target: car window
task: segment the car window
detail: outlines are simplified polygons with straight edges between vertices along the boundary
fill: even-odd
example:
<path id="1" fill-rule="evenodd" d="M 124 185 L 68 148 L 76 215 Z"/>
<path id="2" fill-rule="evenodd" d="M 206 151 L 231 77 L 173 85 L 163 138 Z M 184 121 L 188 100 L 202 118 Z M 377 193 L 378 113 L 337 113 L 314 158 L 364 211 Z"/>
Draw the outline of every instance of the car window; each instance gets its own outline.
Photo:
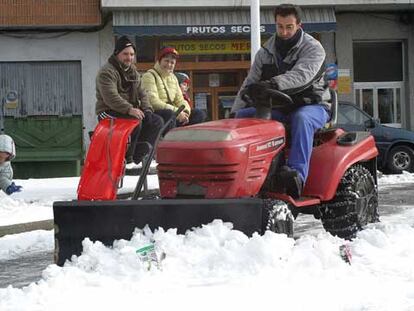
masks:
<path id="1" fill-rule="evenodd" d="M 339 105 L 338 118 L 338 124 L 345 124 L 360 125 L 369 120 L 369 117 L 363 113 L 363 112 L 356 108 L 356 106 L 350 105 Z"/>

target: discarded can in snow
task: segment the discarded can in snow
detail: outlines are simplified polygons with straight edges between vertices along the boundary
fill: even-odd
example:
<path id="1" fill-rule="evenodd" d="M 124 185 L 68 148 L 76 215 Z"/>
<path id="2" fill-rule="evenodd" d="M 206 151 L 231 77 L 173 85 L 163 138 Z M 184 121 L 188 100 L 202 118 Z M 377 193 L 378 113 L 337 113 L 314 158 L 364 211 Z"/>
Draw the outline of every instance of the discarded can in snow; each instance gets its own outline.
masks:
<path id="1" fill-rule="evenodd" d="M 156 252 L 155 246 L 154 242 L 150 244 L 136 250 L 136 252 L 139 256 L 141 261 L 147 265 L 147 270 L 151 269 L 152 265 L 154 265 L 158 268 L 161 268 L 161 262 L 165 257 L 165 253 L 161 253 L 161 258 L 159 258 Z"/>
<path id="2" fill-rule="evenodd" d="M 346 263 L 351 264 L 352 258 L 351 250 L 348 244 L 344 244 L 339 247 L 340 256 Z"/>

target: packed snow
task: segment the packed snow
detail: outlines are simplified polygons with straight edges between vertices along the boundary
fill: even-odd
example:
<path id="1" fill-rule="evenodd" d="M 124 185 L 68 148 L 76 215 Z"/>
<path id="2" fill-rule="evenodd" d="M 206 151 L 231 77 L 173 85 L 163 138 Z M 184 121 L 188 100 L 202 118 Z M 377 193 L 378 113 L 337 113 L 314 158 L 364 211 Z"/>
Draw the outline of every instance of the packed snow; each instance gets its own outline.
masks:
<path id="1" fill-rule="evenodd" d="M 414 206 L 404 206 L 404 212 L 395 217 L 388 215 L 381 218 L 381 223 L 371 224 L 352 241 L 347 242 L 320 230 L 313 234 L 306 233 L 295 239 L 269 232 L 262 236 L 256 235 L 249 238 L 242 233 L 231 229 L 231 224 L 217 220 L 207 225 L 188 232 L 184 235 L 178 235 L 175 230 L 164 231 L 136 230 L 130 241 L 116 241 L 111 249 L 98 242 L 93 243 L 87 239 L 83 242 L 84 251 L 80 257 L 74 257 L 62 267 L 50 265 L 44 270 L 41 280 L 20 289 L 10 286 L 0 289 L 0 310 L 112 310 L 116 309 L 191 310 L 259 310 L 265 308 L 272 310 L 393 310 L 414 310 Z M 77 177 L 60 179 L 20 180 L 15 182 L 24 186 L 24 191 L 10 196 L 0 195 L 0 221 L 4 225 L 52 218 L 52 202 L 56 200 L 70 200 L 76 197 Z M 35 231 L 0 238 L 0 260 L 15 258 L 24 253 L 53 249 L 53 231 Z M 379 179 L 379 187 L 391 187 L 404 183 L 414 183 L 414 174 L 405 173 L 401 175 L 383 176 Z M 153 242 L 160 263 L 146 261 L 135 251 Z M 353 256 L 351 264 L 346 263 L 339 255 L 339 247 L 347 243 Z M 137 179 L 129 176 L 125 182 L 126 191 L 132 191 Z M 157 186 L 155 179 L 149 182 L 151 187 Z"/>

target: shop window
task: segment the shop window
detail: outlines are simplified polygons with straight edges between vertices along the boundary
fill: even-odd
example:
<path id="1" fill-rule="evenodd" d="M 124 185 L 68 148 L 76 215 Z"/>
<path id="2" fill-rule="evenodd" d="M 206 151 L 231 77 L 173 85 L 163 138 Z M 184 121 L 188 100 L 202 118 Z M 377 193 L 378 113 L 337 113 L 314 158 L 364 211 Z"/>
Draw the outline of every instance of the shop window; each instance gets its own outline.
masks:
<path id="1" fill-rule="evenodd" d="M 226 119 L 230 117 L 230 115 L 231 109 L 234 103 L 236 96 L 235 92 L 221 92 L 218 97 L 219 103 L 219 119 Z"/>
<path id="2" fill-rule="evenodd" d="M 402 82 L 370 82 L 368 83 L 355 83 L 356 104 L 374 118 L 380 118 L 381 123 L 397 127 L 401 127 L 401 103 L 403 100 L 403 91 L 404 87 Z"/>
<path id="3" fill-rule="evenodd" d="M 199 61 L 241 61 L 242 59 L 242 55 L 240 54 L 214 54 L 210 55 L 200 55 L 199 57 Z"/>
<path id="4" fill-rule="evenodd" d="M 238 86 L 239 82 L 239 77 L 238 72 L 223 72 L 221 73 L 197 73 L 193 74 L 193 85 L 195 88 L 210 87 L 225 87 Z"/>
<path id="5" fill-rule="evenodd" d="M 154 62 L 155 60 L 155 53 L 157 46 L 158 48 L 157 41 L 155 38 L 150 38 L 136 37 L 136 41 L 135 39 L 137 50 L 137 62 Z"/>
<path id="6" fill-rule="evenodd" d="M 402 42 L 355 42 L 353 45 L 354 79 L 355 82 L 374 82 L 397 81 L 403 81 L 403 55 Z"/>
<path id="7" fill-rule="evenodd" d="M 179 62 L 195 62 L 196 60 L 196 56 L 194 55 L 180 55 Z"/>
<path id="8" fill-rule="evenodd" d="M 193 86 L 196 88 L 209 87 L 209 74 L 207 73 L 198 73 L 193 75 Z"/>
<path id="9" fill-rule="evenodd" d="M 380 119 L 381 123 L 397 127 L 401 127 L 401 117 L 402 105 L 404 102 L 404 73 L 403 58 L 404 45 L 402 41 L 386 41 L 380 42 L 377 41 L 373 42 L 354 42 L 353 47 L 354 76 L 355 100 L 356 104 L 373 117 Z"/>

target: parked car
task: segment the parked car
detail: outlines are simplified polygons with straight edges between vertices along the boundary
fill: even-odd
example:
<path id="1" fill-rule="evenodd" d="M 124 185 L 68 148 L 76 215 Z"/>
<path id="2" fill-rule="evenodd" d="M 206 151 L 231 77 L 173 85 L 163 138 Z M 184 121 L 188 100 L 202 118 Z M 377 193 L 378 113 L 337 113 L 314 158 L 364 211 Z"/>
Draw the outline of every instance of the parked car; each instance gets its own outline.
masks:
<path id="1" fill-rule="evenodd" d="M 347 131 L 370 131 L 374 137 L 379 152 L 378 163 L 379 169 L 387 173 L 392 173 L 396 174 L 405 171 L 414 172 L 414 132 L 399 128 L 395 128 L 383 125 L 377 120 L 373 118 L 354 104 L 345 102 L 339 102 L 338 109 L 338 113 L 337 126 Z"/>

